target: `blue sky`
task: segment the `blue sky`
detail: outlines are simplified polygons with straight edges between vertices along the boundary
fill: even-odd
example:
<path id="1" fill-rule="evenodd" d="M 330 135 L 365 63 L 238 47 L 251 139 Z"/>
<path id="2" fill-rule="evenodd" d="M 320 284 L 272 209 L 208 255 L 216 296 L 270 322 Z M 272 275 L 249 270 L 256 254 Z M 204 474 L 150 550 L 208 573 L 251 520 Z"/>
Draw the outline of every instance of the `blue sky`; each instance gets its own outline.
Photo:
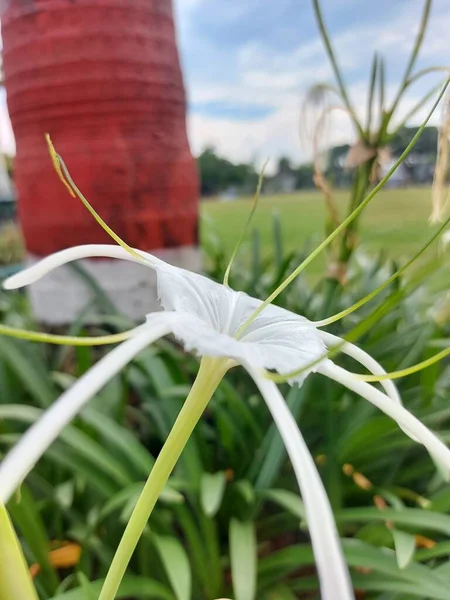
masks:
<path id="1" fill-rule="evenodd" d="M 267 156 L 276 157 L 283 154 L 298 162 L 308 159 L 307 149 L 302 146 L 298 130 L 299 116 L 303 97 L 310 86 L 318 82 L 333 82 L 333 77 L 318 31 L 311 0 L 175 0 L 176 23 L 189 105 L 188 128 L 192 149 L 197 154 L 207 145 L 214 145 L 220 153 L 233 160 L 262 160 Z M 387 96 L 392 97 L 407 60 L 423 7 L 423 0 L 379 0 L 372 2 L 361 0 L 322 0 L 322 7 L 331 36 L 357 111 L 363 114 L 365 109 L 365 94 L 372 55 L 375 49 L 383 55 L 387 64 Z M 450 64 L 450 7 L 447 0 L 434 0 L 429 28 L 416 69 L 435 64 Z M 352 131 L 344 113 L 335 117 L 329 131 L 329 143 L 352 140 Z M 436 76 L 425 78 L 413 88 L 400 110 L 399 118 L 436 82 Z"/>
<path id="2" fill-rule="evenodd" d="M 333 82 L 333 77 L 319 34 L 313 11 L 312 0 L 173 0 L 180 54 L 188 99 L 188 132 L 193 153 L 198 154 L 206 145 L 213 145 L 219 153 L 234 161 L 253 160 L 260 163 L 267 157 L 289 156 L 296 163 L 309 159 L 308 149 L 301 142 L 299 132 L 300 109 L 306 92 L 314 83 Z M 392 97 L 407 60 L 425 0 L 322 0 L 323 13 L 356 109 L 364 115 L 368 75 L 372 56 L 375 49 L 383 55 L 387 64 L 387 96 Z M 450 8 L 448 0 L 434 0 L 428 31 L 416 69 L 436 64 L 450 64 Z M 336 113 L 328 132 L 328 144 L 351 141 L 353 134 L 345 113 Z M 410 95 L 400 108 L 400 117 L 436 82 L 436 75 L 424 79 L 412 89 Z M 0 102 L 0 145 L 9 149 L 14 147 L 3 96 Z M 416 124 L 424 113 L 425 109 L 416 118 Z"/>

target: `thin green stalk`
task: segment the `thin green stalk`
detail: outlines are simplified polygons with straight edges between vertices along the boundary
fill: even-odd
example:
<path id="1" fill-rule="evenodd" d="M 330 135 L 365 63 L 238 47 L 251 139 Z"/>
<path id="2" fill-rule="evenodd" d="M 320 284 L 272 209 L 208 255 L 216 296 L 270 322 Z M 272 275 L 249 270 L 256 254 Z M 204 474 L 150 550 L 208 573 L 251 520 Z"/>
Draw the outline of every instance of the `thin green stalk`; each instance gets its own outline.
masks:
<path id="1" fill-rule="evenodd" d="M 371 174 L 376 158 L 375 156 L 359 167 L 357 179 L 356 192 L 352 200 L 351 210 L 354 211 L 358 208 L 363 201 L 369 187 Z M 350 222 L 343 232 L 339 256 L 339 262 L 343 263 L 347 263 L 353 251 L 356 244 L 355 239 L 358 221 L 358 219 L 356 218 Z"/>
<path id="2" fill-rule="evenodd" d="M 397 94 L 389 111 L 389 115 L 391 118 L 400 101 L 405 90 L 409 85 L 411 73 L 417 58 L 424 36 L 428 23 L 432 0 L 426 0 L 418 32 L 414 46 L 401 83 Z M 389 118 L 385 124 L 385 132 L 387 129 L 390 118 Z"/>
<path id="3" fill-rule="evenodd" d="M 319 0 L 313 0 L 313 4 L 314 10 L 322 38 L 330 61 L 336 78 L 342 99 L 349 113 L 361 139 L 366 139 L 365 133 L 358 119 L 348 96 L 344 82 L 338 65 L 335 56 L 327 30 L 324 21 L 320 5 Z"/>
<path id="4" fill-rule="evenodd" d="M 369 90 L 367 110 L 367 114 L 366 129 L 367 136 L 370 140 L 370 134 L 372 125 L 373 103 L 376 83 L 377 81 L 378 61 L 378 57 L 376 53 L 375 53 L 373 58 L 371 70 Z"/>
<path id="5" fill-rule="evenodd" d="M 449 73 L 450 69 L 450 66 L 440 65 L 442 66 L 433 66 L 426 68 L 420 70 L 408 79 L 407 84 L 409 86 L 416 82 L 420 78 L 431 73 L 438 72 L 445 72 Z"/>
<path id="6" fill-rule="evenodd" d="M 0 600 L 39 600 L 34 585 L 18 539 L 16 535 L 5 507 L 0 504 Z"/>
<path id="7" fill-rule="evenodd" d="M 400 130 L 401 128 L 405 126 L 410 119 L 422 108 L 426 105 L 429 100 L 433 97 L 440 88 L 443 82 L 441 82 L 431 88 L 431 89 L 420 101 L 416 103 L 413 107 L 405 116 L 401 123 L 396 127 L 396 131 Z"/>
<path id="8" fill-rule="evenodd" d="M 0 335 L 31 341 L 58 345 L 79 346 L 95 346 L 115 344 L 124 341 L 133 335 L 135 331 L 134 329 L 126 331 L 121 333 L 101 336 L 88 336 L 84 337 L 78 336 L 68 336 L 31 331 L 0 324 Z"/>
<path id="9" fill-rule="evenodd" d="M 225 273 L 223 282 L 225 286 L 229 286 L 229 278 L 232 266 L 236 256 L 241 246 L 253 217 L 259 202 L 262 185 L 263 185 L 265 170 L 269 160 L 268 158 L 263 165 L 259 176 L 257 185 L 255 193 L 249 214 L 246 222 L 234 249 L 227 267 Z"/>
<path id="10" fill-rule="evenodd" d="M 378 95 L 380 122 L 382 124 L 384 119 L 385 103 L 385 74 L 384 59 L 380 58 L 379 62 L 378 77 L 378 89 L 379 93 Z"/>
<path id="11" fill-rule="evenodd" d="M 201 362 L 197 377 L 168 437 L 156 461 L 130 518 L 103 585 L 100 595 L 98 600 L 113 600 L 117 592 L 130 560 L 159 496 L 165 485 L 176 463 L 220 381 L 223 377 L 229 365 L 228 359 L 218 359 L 204 358 Z"/>

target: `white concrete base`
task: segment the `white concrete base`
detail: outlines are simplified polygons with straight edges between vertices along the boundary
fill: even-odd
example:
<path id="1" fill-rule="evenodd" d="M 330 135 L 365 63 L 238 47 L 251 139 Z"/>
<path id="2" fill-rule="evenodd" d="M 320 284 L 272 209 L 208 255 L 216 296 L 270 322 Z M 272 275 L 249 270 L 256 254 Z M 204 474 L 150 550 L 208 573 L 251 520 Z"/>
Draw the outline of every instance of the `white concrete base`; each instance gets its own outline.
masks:
<path id="1" fill-rule="evenodd" d="M 85 259 L 78 262 L 103 290 L 120 313 L 137 322 L 142 321 L 146 314 L 159 309 L 156 291 L 156 278 L 152 270 L 136 263 L 125 261 L 105 259 Z M 95 295 L 87 282 L 68 264 L 52 272 L 38 282 L 30 286 L 29 293 L 34 314 L 38 320 L 48 325 L 65 325 L 73 322 L 92 301 Z M 151 253 L 171 264 L 194 271 L 200 271 L 202 266 L 201 251 L 195 247 L 181 247 L 172 249 L 150 250 Z M 85 322 L 93 321 L 95 317 L 95 310 L 91 310 L 86 316 Z M 34 255 L 28 255 L 27 263 L 32 264 L 41 258 Z"/>

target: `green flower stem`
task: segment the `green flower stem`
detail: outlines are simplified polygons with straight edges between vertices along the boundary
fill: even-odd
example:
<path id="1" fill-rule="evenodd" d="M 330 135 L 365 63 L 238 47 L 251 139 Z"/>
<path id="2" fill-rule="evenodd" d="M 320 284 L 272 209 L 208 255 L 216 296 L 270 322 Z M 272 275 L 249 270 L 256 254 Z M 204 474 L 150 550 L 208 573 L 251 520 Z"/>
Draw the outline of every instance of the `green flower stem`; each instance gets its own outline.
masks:
<path id="1" fill-rule="evenodd" d="M 423 41 L 424 36 L 427 28 L 432 2 L 432 0 L 426 0 L 425 3 L 419 28 L 418 32 L 402 81 L 396 96 L 389 111 L 390 118 L 394 113 L 402 97 L 405 90 L 408 86 L 410 81 L 410 77 Z M 385 125 L 385 130 L 386 132 L 389 121 Z"/>
<path id="2" fill-rule="evenodd" d="M 130 518 L 103 585 L 100 595 L 98 600 L 110 600 L 114 599 L 131 558 L 159 496 L 165 485 L 175 465 L 214 392 L 230 365 L 230 361 L 226 359 L 203 358 L 201 362 L 197 377 L 168 437 L 156 461 Z"/>
<path id="3" fill-rule="evenodd" d="M 18 539 L 15 533 L 8 514 L 4 506 L 0 504 L 0 600 L 39 600 L 26 562 Z"/>
<path id="4" fill-rule="evenodd" d="M 359 121 L 355 111 L 350 101 L 344 81 L 338 65 L 324 21 L 319 0 L 313 0 L 313 5 L 314 11 L 319 28 L 321 36 L 334 72 L 342 99 L 358 133 L 358 137 L 362 140 L 366 140 L 366 135 Z"/>

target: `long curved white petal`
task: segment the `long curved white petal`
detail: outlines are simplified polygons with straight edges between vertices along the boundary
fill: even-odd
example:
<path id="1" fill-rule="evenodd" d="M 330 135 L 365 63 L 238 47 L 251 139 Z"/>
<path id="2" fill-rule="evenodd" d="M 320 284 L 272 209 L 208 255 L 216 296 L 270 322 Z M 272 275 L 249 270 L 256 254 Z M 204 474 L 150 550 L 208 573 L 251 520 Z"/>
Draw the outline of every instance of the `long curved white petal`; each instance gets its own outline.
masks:
<path id="1" fill-rule="evenodd" d="M 33 265 L 6 279 L 3 284 L 4 289 L 16 289 L 33 283 L 37 281 L 53 270 L 70 262 L 85 258 L 103 257 L 127 260 L 148 266 L 156 265 L 160 266 L 166 264 L 155 256 L 136 249 L 135 251 L 144 257 L 141 261 L 121 247 L 116 245 L 108 244 L 91 244 L 72 247 L 52 254 Z"/>
<path id="2" fill-rule="evenodd" d="M 170 328 L 167 321 L 155 314 L 154 319 L 150 318 L 145 325 L 139 327 L 134 336 L 111 351 L 82 377 L 68 390 L 62 394 L 37 422 L 30 427 L 0 464 L 0 503 L 5 504 L 36 463 L 64 428 L 82 409 L 87 403 L 104 385 L 142 350 L 156 340 L 170 332 Z"/>
<path id="3" fill-rule="evenodd" d="M 450 473 L 450 451 L 441 440 L 418 419 L 405 408 L 401 405 L 393 403 L 387 396 L 366 382 L 360 381 L 352 377 L 351 373 L 329 361 L 328 363 L 321 366 L 319 372 L 340 383 L 361 396 L 373 404 L 397 422 L 398 425 L 412 433 L 416 439 L 426 447 L 430 454 L 444 466 L 448 473 Z"/>
<path id="4" fill-rule="evenodd" d="M 359 347 L 346 341 L 339 337 L 324 331 L 318 329 L 318 335 L 327 346 L 339 344 L 341 352 L 351 357 L 369 370 L 373 375 L 382 375 L 386 373 L 382 366 L 371 356 Z M 395 384 L 390 380 L 383 380 L 379 382 L 384 389 L 389 398 L 398 404 L 402 404 L 401 398 Z M 400 425 L 404 432 L 415 441 L 419 441 L 408 429 Z"/>
<path id="5" fill-rule="evenodd" d="M 370 355 L 357 346 L 348 342 L 337 336 L 325 331 L 318 330 L 318 335 L 327 346 L 340 344 L 340 352 L 344 353 L 352 358 L 368 369 L 369 371 L 375 375 L 381 375 L 386 373 L 382 366 Z M 395 403 L 402 404 L 401 399 L 395 384 L 390 380 L 384 380 L 380 382 L 386 393 Z"/>
<path id="6" fill-rule="evenodd" d="M 343 554 L 331 507 L 322 482 L 310 453 L 303 439 L 295 421 L 278 389 L 274 383 L 263 378 L 259 373 L 257 369 L 247 364 L 246 368 L 258 387 L 270 411 L 282 438 L 291 461 L 299 486 L 305 507 L 310 534 L 320 581 L 322 600 L 353 600 L 354 596 L 347 566 Z"/>

